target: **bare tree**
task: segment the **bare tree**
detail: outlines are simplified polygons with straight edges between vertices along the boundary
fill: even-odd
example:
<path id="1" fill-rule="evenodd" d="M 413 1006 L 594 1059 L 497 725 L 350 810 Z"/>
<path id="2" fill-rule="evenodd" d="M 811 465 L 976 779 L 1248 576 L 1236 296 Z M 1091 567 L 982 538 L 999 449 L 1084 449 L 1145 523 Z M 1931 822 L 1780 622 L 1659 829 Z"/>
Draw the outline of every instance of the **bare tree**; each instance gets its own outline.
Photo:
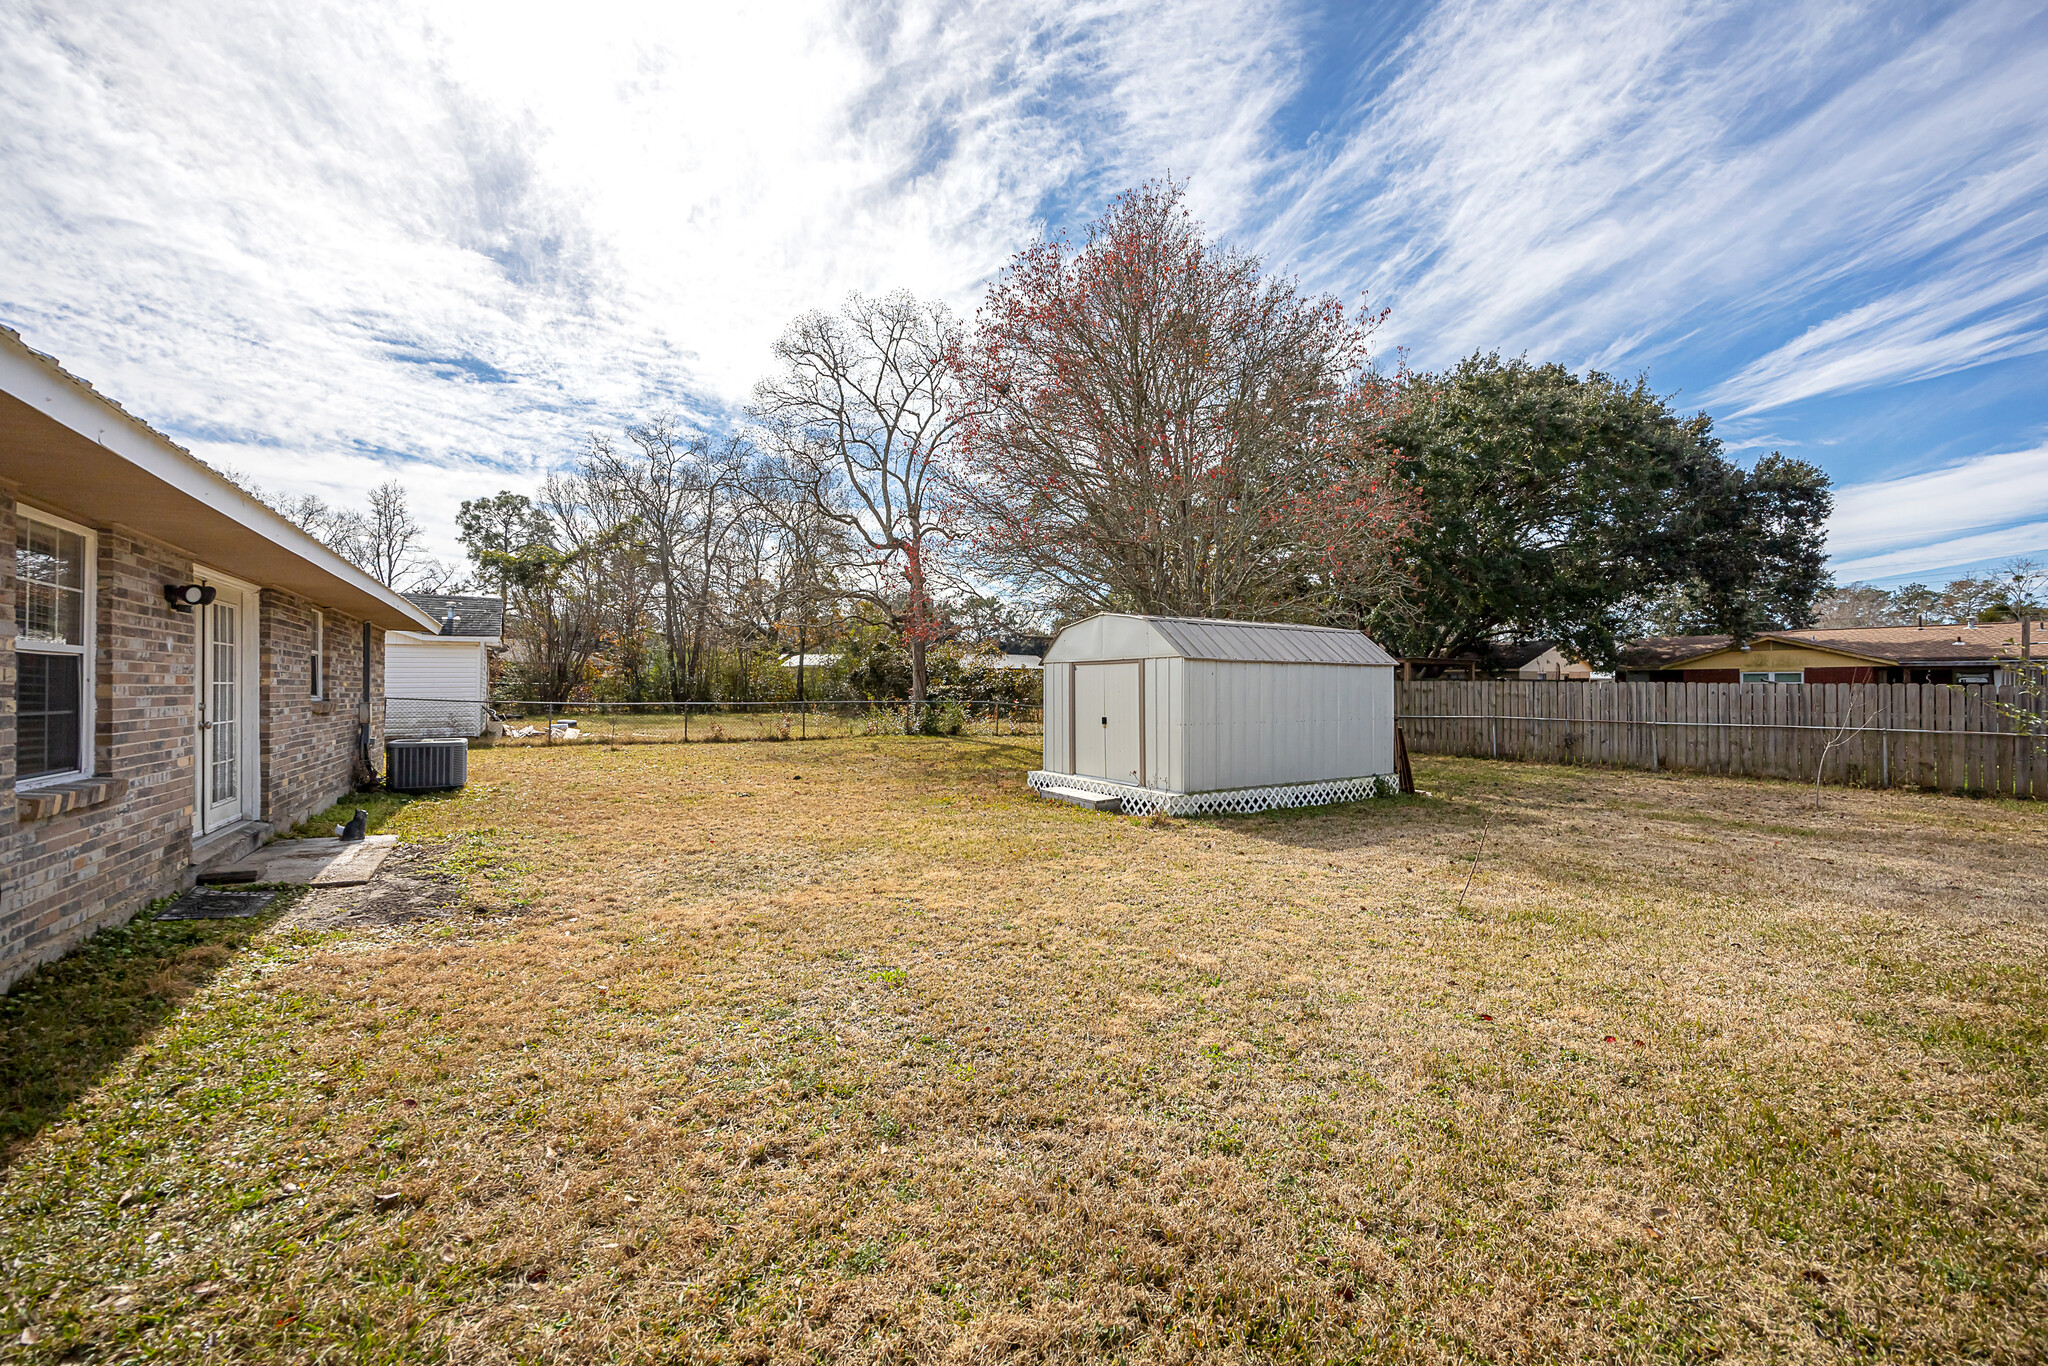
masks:
<path id="1" fill-rule="evenodd" d="M 958 436 L 958 403 L 949 359 L 959 340 L 959 327 L 944 305 L 924 305 L 904 291 L 874 299 L 852 294 L 837 315 L 814 311 L 796 319 L 774 346 L 781 372 L 757 385 L 751 413 L 777 456 L 789 496 L 840 528 L 865 552 L 862 573 L 844 585 L 846 591 L 885 613 L 907 644 L 912 662 L 911 703 L 922 704 L 928 687 L 927 650 L 937 631 L 933 594 L 950 534 L 939 505 L 937 480 Z"/>
<path id="2" fill-rule="evenodd" d="M 409 587 L 426 558 L 421 541 L 423 529 L 411 513 L 403 484 L 391 479 L 372 490 L 364 512 L 343 514 L 345 525 L 338 529 L 335 548 L 379 581 L 394 588 Z"/>
<path id="3" fill-rule="evenodd" d="M 841 577 L 858 562 L 844 522 L 823 513 L 809 495 L 806 480 L 792 475 L 783 459 L 770 457 L 757 461 L 747 472 L 749 516 L 745 539 L 754 567 L 749 596 L 757 620 L 776 636 L 792 636 L 797 660 L 795 683 L 799 700 L 807 696 L 808 653 L 822 631 L 838 622 L 838 606 L 846 596 Z"/>

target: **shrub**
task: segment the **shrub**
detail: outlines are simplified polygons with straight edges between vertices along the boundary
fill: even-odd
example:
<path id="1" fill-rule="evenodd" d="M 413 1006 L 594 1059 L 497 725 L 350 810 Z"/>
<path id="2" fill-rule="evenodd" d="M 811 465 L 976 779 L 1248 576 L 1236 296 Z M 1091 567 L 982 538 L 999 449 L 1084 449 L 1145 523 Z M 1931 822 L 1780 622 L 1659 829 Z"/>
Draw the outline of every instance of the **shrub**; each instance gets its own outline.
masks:
<path id="1" fill-rule="evenodd" d="M 918 733 L 934 736 L 958 736 L 966 730 L 967 722 L 965 710 L 959 702 L 929 702 L 921 708 L 917 726 Z"/>

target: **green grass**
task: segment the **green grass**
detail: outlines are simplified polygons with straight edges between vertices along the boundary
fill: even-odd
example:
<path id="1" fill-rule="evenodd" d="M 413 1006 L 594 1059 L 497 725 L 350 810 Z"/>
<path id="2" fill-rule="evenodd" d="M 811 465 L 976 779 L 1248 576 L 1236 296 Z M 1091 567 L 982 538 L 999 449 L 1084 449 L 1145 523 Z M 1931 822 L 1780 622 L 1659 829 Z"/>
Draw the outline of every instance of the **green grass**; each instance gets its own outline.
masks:
<path id="1" fill-rule="evenodd" d="M 323 811 L 300 822 L 280 838 L 332 837 L 335 826 L 353 819 L 356 809 L 367 810 L 367 833 L 380 833 L 407 807 L 415 802 L 444 799 L 451 794 L 408 794 L 379 790 L 352 793 Z"/>
<path id="2" fill-rule="evenodd" d="M 219 968 L 251 943 L 289 905 L 301 889 L 285 889 L 262 916 L 243 919 L 157 921 L 151 917 L 172 898 L 159 900 L 126 925 L 103 930 L 67 957 L 39 968 L 0 999 L 0 1166 L 11 1160 L 17 1148 L 49 1123 L 119 1061 L 174 1017 L 181 1003 L 210 981 Z"/>

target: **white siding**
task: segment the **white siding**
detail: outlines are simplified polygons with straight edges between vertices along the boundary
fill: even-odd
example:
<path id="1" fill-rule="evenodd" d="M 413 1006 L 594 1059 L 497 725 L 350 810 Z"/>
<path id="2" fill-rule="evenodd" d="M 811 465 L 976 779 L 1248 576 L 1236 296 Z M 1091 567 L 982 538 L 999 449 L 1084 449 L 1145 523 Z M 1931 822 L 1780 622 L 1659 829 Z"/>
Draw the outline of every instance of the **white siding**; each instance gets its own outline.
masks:
<path id="1" fill-rule="evenodd" d="M 479 640 L 387 640 L 385 665 L 386 733 L 402 736 L 437 735 L 479 735 L 483 730 L 482 704 L 487 698 L 487 649 Z"/>
<path id="2" fill-rule="evenodd" d="M 1066 663 L 1045 668 L 1042 676 L 1043 682 L 1042 714 L 1043 722 L 1043 771 L 1070 774 L 1069 748 L 1071 732 L 1071 709 L 1068 696 L 1071 668 Z"/>
<path id="3" fill-rule="evenodd" d="M 1186 661 L 1186 719 L 1181 728 L 1186 785 L 1171 790 L 1197 791 L 1291 784 L 1392 772 L 1393 669 L 1378 667 L 1256 664 Z"/>

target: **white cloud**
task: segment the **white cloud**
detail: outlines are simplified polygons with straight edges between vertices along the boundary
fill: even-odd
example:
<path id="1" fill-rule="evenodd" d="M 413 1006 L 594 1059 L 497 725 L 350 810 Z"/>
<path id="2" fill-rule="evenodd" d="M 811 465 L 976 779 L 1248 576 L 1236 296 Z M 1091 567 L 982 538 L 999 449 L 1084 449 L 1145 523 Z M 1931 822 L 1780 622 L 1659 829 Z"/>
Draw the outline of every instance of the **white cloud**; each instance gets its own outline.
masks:
<path id="1" fill-rule="evenodd" d="M 1939 576 L 1936 571 L 1964 573 L 1972 564 L 1988 570 L 2007 560 L 2042 555 L 2041 547 L 2048 547 L 2048 521 L 2041 521 L 1915 547 L 1834 562 L 1830 568 L 1839 583 L 1899 580 L 1909 576 Z"/>
<path id="2" fill-rule="evenodd" d="M 1962 6 L 1907 42 L 1883 7 L 1821 4 L 1733 9 L 1625 0 L 1562 7 L 1543 0 L 1450 0 L 1415 34 L 1397 71 L 1362 107 L 1332 152 L 1292 167 L 1287 207 L 1271 220 L 1267 242 L 1325 284 L 1368 278 L 1425 364 L 1492 346 L 1629 371 L 1687 351 L 1753 344 L 1774 352 L 1705 397 L 1719 407 L 1759 408 L 1816 393 L 1924 377 L 2048 346 L 2040 263 L 2048 249 L 2048 85 L 2040 80 L 2043 25 L 2035 7 L 1995 0 Z M 1862 297 L 1816 319 L 1818 298 Z"/>
<path id="3" fill-rule="evenodd" d="M 1835 575 L 1844 581 L 1919 572 L 1981 559 L 2018 554 L 2048 539 L 2048 445 L 2024 450 L 1983 455 L 1939 469 L 1838 488 L 1828 529 Z"/>

